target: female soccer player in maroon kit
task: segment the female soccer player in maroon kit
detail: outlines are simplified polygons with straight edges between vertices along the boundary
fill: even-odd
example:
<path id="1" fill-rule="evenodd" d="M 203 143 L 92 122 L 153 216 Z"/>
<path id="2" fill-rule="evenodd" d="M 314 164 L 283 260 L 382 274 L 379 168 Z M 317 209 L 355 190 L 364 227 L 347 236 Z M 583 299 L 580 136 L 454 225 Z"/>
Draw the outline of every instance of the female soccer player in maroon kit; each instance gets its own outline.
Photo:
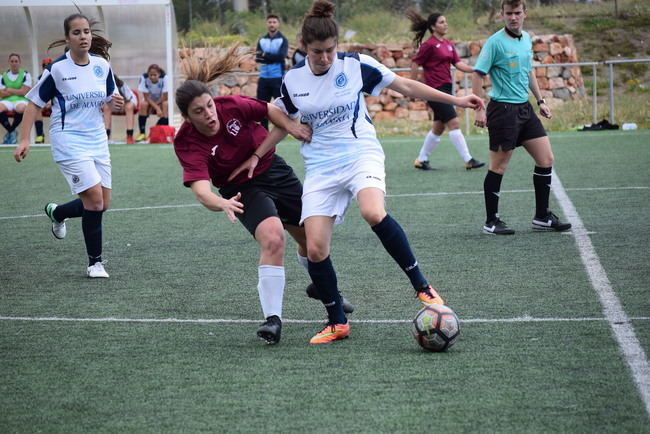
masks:
<path id="1" fill-rule="evenodd" d="M 407 10 L 407 17 L 412 21 L 411 30 L 415 32 L 414 43 L 419 49 L 412 61 L 411 77 L 416 80 L 418 73 L 418 66 L 422 66 L 424 73 L 424 80 L 427 85 L 448 94 L 452 94 L 452 79 L 450 66 L 454 65 L 457 69 L 469 73 L 473 72 L 473 68 L 461 60 L 452 42 L 443 37 L 449 28 L 445 17 L 439 13 L 432 13 L 425 19 L 413 10 Z M 449 131 L 449 138 L 464 162 L 464 167 L 468 170 L 482 167 L 485 163 L 476 160 L 471 156 L 464 137 L 460 129 L 460 124 L 454 105 L 438 102 L 429 101 L 428 103 L 434 113 L 434 118 L 432 130 L 428 132 L 418 156 L 414 162 L 414 167 L 423 170 L 432 170 L 428 159 L 429 155 L 439 143 L 446 127 Z M 433 35 L 422 44 L 422 40 L 428 29 Z"/>
<path id="2" fill-rule="evenodd" d="M 254 152 L 263 142 L 277 144 L 288 132 L 301 141 L 311 141 L 311 130 L 306 126 L 295 123 L 277 107 L 257 99 L 236 95 L 213 98 L 206 84 L 212 82 L 220 75 L 237 67 L 241 59 L 237 54 L 237 47 L 233 47 L 224 55 L 203 60 L 191 57 L 185 59 L 184 68 L 189 79 L 176 90 L 176 102 L 185 120 L 174 140 L 174 149 L 183 169 L 183 184 L 191 189 L 201 204 L 212 211 L 223 211 L 232 223 L 239 219 L 260 245 L 258 292 L 265 320 L 256 333 L 270 345 L 280 341 L 282 306 L 285 279 L 284 264 L 285 228 L 298 244 L 297 252 L 299 261 L 306 267 L 307 255 L 304 227 L 300 226 L 302 185 L 290 166 L 273 150 L 262 156 Z M 244 171 L 229 179 L 233 170 L 249 159 L 255 157 L 259 160 L 253 174 Z M 269 133 L 259 122 L 268 118 L 276 127 Z M 220 196 L 212 191 L 210 183 L 219 189 Z"/>

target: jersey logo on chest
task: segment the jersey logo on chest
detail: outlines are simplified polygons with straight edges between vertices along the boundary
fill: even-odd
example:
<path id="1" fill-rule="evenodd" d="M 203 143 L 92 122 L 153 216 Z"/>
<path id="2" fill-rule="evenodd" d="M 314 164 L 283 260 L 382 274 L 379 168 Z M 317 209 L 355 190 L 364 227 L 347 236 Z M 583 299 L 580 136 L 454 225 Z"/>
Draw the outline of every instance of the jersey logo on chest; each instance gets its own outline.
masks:
<path id="1" fill-rule="evenodd" d="M 239 120 L 237 119 L 232 119 L 227 122 L 226 127 L 228 133 L 234 136 L 237 136 L 241 128 L 241 124 Z"/>

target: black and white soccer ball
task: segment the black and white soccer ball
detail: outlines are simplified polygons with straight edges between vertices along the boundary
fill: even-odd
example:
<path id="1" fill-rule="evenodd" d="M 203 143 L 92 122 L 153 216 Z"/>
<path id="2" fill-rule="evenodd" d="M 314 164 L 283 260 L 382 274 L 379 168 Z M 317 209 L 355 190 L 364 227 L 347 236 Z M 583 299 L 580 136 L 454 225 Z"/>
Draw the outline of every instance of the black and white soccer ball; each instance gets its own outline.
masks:
<path id="1" fill-rule="evenodd" d="M 415 317 L 412 323 L 412 332 L 416 340 L 421 347 L 429 351 L 438 352 L 445 351 L 449 348 L 456 342 L 460 335 L 460 322 L 453 310 L 446 306 L 442 305 L 430 305 L 421 309 Z"/>

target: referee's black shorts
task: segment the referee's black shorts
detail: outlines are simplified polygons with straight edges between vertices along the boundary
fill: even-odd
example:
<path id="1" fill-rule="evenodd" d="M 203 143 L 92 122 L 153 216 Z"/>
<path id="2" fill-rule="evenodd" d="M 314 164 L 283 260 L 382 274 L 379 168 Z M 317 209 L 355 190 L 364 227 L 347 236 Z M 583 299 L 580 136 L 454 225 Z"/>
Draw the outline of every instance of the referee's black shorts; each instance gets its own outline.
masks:
<path id="1" fill-rule="evenodd" d="M 430 106 L 433 111 L 434 115 L 434 121 L 440 121 L 446 123 L 453 119 L 457 117 L 457 114 L 454 106 L 450 104 L 438 102 L 428 101 L 428 105 Z M 440 91 L 452 95 L 452 83 L 447 83 L 435 88 Z"/>
<path id="2" fill-rule="evenodd" d="M 302 204 L 301 198 L 302 194 L 302 184 L 293 171 L 283 158 L 275 154 L 271 166 L 263 173 L 244 183 L 228 185 L 218 189 L 223 198 L 229 199 L 241 191 L 241 202 L 244 206 L 244 212 L 236 215 L 239 220 L 253 236 L 258 225 L 268 217 L 279 217 L 284 225 L 290 225 L 299 226 Z"/>
<path id="3" fill-rule="evenodd" d="M 487 109 L 487 124 L 489 135 L 489 146 L 491 151 L 498 151 L 500 147 L 504 151 L 513 150 L 527 140 L 543 137 L 547 135 L 543 126 L 536 114 L 532 106 L 529 102 L 518 104 L 508 103 L 491 100 L 488 104 Z"/>

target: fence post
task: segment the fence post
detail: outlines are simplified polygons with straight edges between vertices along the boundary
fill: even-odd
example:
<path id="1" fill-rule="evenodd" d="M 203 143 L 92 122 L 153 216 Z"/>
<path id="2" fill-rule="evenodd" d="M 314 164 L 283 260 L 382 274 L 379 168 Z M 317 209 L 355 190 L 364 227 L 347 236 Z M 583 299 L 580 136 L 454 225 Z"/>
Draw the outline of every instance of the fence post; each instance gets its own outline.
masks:
<path id="1" fill-rule="evenodd" d="M 471 112 L 469 108 L 465 108 L 464 110 L 465 118 L 465 135 L 469 137 L 470 131 L 470 112 Z M 463 85 L 465 89 L 466 95 L 467 95 L 468 88 L 468 84 L 467 73 L 464 72 L 463 77 Z"/>
<path id="2" fill-rule="evenodd" d="M 592 116 L 593 120 L 592 121 L 594 124 L 597 123 L 597 64 L 592 65 L 593 70 L 592 79 L 592 106 L 593 104 L 592 111 Z"/>
<path id="3" fill-rule="evenodd" d="M 613 63 L 608 63 L 609 71 L 609 94 L 610 116 L 610 123 L 614 125 L 614 80 Z"/>

